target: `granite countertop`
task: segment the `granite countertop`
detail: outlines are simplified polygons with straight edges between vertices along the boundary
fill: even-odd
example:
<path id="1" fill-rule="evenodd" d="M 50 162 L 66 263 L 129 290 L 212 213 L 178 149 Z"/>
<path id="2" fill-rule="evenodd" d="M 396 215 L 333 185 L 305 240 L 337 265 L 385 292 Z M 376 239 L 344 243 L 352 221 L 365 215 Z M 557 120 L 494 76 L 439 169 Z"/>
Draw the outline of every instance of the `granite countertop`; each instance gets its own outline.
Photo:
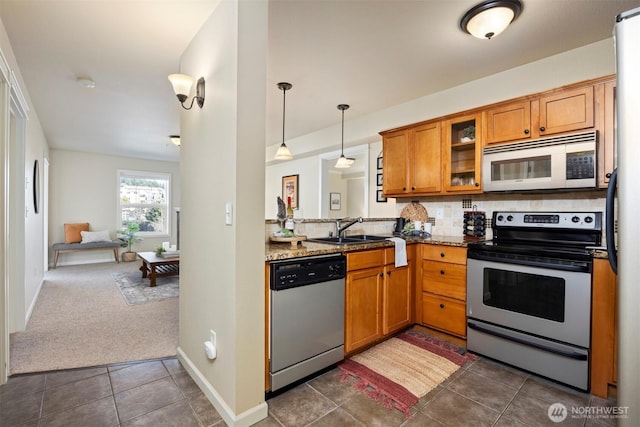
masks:
<path id="1" fill-rule="evenodd" d="M 342 245 L 337 245 L 318 243 L 307 241 L 302 241 L 297 247 L 293 248 L 290 243 L 281 243 L 267 242 L 265 246 L 265 261 L 283 260 L 292 258 L 319 255 L 341 253 L 387 247 L 394 247 L 393 241 L 383 241 L 369 242 L 360 244 Z M 466 247 L 467 243 L 462 236 L 434 236 L 427 238 L 407 236 L 403 236 L 408 244 L 423 243 Z"/>
<path id="2" fill-rule="evenodd" d="M 339 253 L 343 253 L 394 246 L 393 241 L 379 241 L 348 245 L 335 245 L 318 243 L 307 241 L 303 241 L 294 249 L 290 243 L 281 243 L 267 242 L 265 246 L 265 262 L 301 257 Z M 429 238 L 416 237 L 412 236 L 401 236 L 408 244 L 423 243 L 429 244 L 466 247 L 469 241 L 465 240 L 463 236 L 441 236 L 437 235 Z M 607 259 L 607 254 L 606 248 L 595 248 L 592 253 L 593 258 Z"/>

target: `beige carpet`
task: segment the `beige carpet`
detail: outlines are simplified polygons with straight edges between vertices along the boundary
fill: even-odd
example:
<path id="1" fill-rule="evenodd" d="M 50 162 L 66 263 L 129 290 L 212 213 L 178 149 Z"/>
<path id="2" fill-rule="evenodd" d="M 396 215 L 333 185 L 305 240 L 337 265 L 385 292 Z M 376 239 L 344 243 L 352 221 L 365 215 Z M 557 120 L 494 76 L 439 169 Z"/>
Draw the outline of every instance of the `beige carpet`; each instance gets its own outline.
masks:
<path id="1" fill-rule="evenodd" d="M 10 374 L 26 373 L 100 365 L 138 360 L 175 356 L 178 343 L 178 298 L 137 305 L 128 305 L 116 285 L 112 273 L 135 272 L 141 265 L 137 262 L 127 263 L 106 263 L 76 266 L 59 267 L 46 273 L 45 280 L 30 320 L 25 331 L 11 334 L 10 341 Z"/>

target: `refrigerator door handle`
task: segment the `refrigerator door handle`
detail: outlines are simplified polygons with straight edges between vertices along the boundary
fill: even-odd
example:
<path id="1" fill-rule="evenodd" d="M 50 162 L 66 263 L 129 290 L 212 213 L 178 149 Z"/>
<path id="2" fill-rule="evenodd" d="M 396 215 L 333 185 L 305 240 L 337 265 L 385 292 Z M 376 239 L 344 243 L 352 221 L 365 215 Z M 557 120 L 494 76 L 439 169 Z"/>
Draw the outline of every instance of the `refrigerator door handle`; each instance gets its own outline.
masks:
<path id="1" fill-rule="evenodd" d="M 609 262 L 614 273 L 617 274 L 617 253 L 615 245 L 615 218 L 614 205 L 617 183 L 617 168 L 613 170 L 610 177 L 607 190 L 605 210 L 606 220 L 605 228 L 606 236 L 606 243 Z"/>

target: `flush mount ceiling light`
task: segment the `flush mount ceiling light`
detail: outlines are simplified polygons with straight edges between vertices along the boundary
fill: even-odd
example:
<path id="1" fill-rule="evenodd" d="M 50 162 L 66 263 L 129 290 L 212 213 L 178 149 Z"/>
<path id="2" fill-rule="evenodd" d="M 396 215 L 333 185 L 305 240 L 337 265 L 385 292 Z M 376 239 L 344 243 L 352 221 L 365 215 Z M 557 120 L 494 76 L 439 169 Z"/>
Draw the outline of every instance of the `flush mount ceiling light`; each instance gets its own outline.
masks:
<path id="1" fill-rule="evenodd" d="M 348 109 L 350 105 L 344 104 L 339 104 L 336 108 L 342 112 L 342 134 L 341 151 L 341 155 L 335 164 L 335 168 L 348 168 L 354 163 L 355 159 L 345 157 L 344 152 L 344 111 Z"/>
<path id="2" fill-rule="evenodd" d="M 519 0 L 487 0 L 475 6 L 466 12 L 460 21 L 460 28 L 465 32 L 482 39 L 491 39 L 504 31 L 508 26 L 512 22 L 519 16 L 522 10 L 522 2 Z"/>
<path id="3" fill-rule="evenodd" d="M 282 142 L 278 149 L 274 159 L 281 160 L 289 160 L 293 158 L 291 153 L 285 143 L 285 117 L 286 95 L 286 91 L 292 89 L 292 84 L 286 82 L 282 82 L 277 84 L 278 88 L 283 91 L 283 119 Z"/>
<path id="4" fill-rule="evenodd" d="M 85 77 L 77 77 L 76 81 L 81 87 L 88 88 L 92 89 L 95 88 L 96 84 L 91 78 Z"/>
<path id="5" fill-rule="evenodd" d="M 205 81 L 203 77 L 199 78 L 196 85 L 196 94 L 192 100 L 189 108 L 185 107 L 185 103 L 191 90 L 194 80 L 191 76 L 180 74 L 172 74 L 167 77 L 172 84 L 174 92 L 184 109 L 189 110 L 193 107 L 194 101 L 197 101 L 198 106 L 202 109 L 205 98 Z"/>
<path id="6" fill-rule="evenodd" d="M 171 142 L 175 145 L 179 147 L 180 147 L 181 143 L 180 135 L 170 135 L 169 137 Z"/>

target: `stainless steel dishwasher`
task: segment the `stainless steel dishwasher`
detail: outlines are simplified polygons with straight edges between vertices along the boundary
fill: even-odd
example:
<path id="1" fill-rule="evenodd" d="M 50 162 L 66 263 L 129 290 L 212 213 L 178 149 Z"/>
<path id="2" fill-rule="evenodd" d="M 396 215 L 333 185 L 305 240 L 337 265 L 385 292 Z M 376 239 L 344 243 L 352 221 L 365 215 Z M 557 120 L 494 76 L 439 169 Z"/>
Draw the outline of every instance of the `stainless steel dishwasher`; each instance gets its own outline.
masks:
<path id="1" fill-rule="evenodd" d="M 271 392 L 275 391 L 343 360 L 344 356 L 344 308 L 346 257 L 342 255 L 329 255 L 331 256 L 308 257 L 272 262 L 270 268 L 270 367 Z"/>

